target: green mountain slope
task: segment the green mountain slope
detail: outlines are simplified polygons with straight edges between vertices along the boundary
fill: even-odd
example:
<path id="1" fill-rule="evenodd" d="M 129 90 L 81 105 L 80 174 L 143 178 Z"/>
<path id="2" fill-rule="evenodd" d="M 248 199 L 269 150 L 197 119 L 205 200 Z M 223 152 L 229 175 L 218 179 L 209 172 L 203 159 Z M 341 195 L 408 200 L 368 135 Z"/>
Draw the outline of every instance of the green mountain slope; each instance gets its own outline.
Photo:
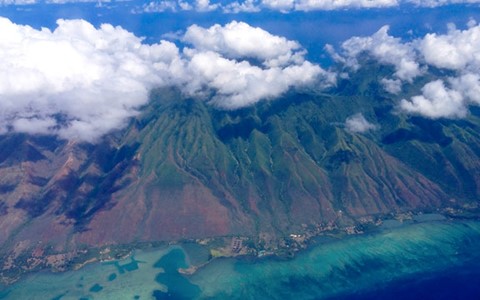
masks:
<path id="1" fill-rule="evenodd" d="M 480 111 L 475 110 L 464 120 L 431 120 L 399 113 L 395 108 L 399 100 L 418 91 L 421 83 L 397 97 L 386 94 L 377 83 L 385 70 L 371 65 L 350 79 L 339 82 L 338 87 L 326 92 L 292 92 L 275 101 L 264 101 L 252 107 L 231 111 L 220 110 L 203 101 L 184 98 L 177 90 L 165 89 L 152 91 L 152 100 L 125 130 L 112 134 L 96 145 L 59 141 L 51 137 L 35 137 L 18 134 L 4 135 L 0 140 L 0 231 L 1 253 L 5 263 L 30 256 L 38 249 L 52 253 L 68 253 L 74 257 L 80 249 L 106 245 L 235 235 L 280 237 L 312 227 L 353 225 L 365 218 L 408 212 L 426 212 L 476 209 L 480 191 Z M 360 112 L 376 128 L 363 133 L 350 132 L 344 125 L 347 118 Z"/>

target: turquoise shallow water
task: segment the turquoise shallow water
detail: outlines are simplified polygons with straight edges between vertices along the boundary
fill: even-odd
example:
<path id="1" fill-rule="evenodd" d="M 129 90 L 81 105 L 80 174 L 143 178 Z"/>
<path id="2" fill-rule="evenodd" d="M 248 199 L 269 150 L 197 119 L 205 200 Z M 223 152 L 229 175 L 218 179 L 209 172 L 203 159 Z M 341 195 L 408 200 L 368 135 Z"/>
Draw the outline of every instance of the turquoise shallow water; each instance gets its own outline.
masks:
<path id="1" fill-rule="evenodd" d="M 373 234 L 349 237 L 341 240 L 318 243 L 292 260 L 266 259 L 259 260 L 233 259 L 218 259 L 212 262 L 192 276 L 186 277 L 177 272 L 178 268 L 188 266 L 190 259 L 181 247 L 175 246 L 151 252 L 138 252 L 131 258 L 116 263 L 92 264 L 80 270 L 61 274 L 39 273 L 31 276 L 0 293 L 0 299 L 208 299 L 352 299 L 384 299 L 388 298 L 439 299 L 453 291 L 463 299 L 477 299 L 480 292 L 480 271 L 480 222 L 470 221 L 455 222 L 436 221 L 385 229 Z M 434 287 L 443 293 L 435 296 Z"/>

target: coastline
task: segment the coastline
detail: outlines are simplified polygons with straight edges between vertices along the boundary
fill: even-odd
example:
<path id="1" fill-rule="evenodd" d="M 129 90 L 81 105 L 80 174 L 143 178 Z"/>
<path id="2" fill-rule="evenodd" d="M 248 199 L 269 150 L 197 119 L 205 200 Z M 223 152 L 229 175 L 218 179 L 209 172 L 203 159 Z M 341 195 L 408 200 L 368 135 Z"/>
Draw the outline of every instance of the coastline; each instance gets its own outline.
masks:
<path id="1" fill-rule="evenodd" d="M 276 239 L 270 244 L 263 244 L 259 246 L 262 237 L 229 236 L 201 239 L 193 239 L 165 242 L 150 242 L 121 245 L 111 245 L 96 249 L 77 251 L 71 260 L 63 264 L 57 265 L 53 264 L 40 268 L 23 268 L 14 276 L 5 276 L 4 272 L 0 272 L 0 291 L 30 275 L 40 272 L 64 273 L 79 270 L 91 264 L 98 263 L 119 262 L 132 257 L 136 251 L 146 252 L 159 250 L 174 245 L 181 247 L 186 244 L 194 244 L 205 248 L 209 253 L 208 259 L 200 259 L 199 263 L 189 263 L 189 268 L 179 268 L 179 273 L 186 276 L 191 276 L 218 258 L 233 258 L 251 261 L 256 261 L 268 258 L 287 260 L 295 258 L 298 254 L 327 240 L 334 241 L 342 240 L 351 236 L 375 234 L 382 230 L 391 229 L 418 223 L 439 221 L 472 220 L 480 220 L 480 218 L 476 212 L 459 212 L 446 209 L 440 212 L 426 213 L 415 213 L 411 212 L 374 218 L 370 217 L 362 219 L 355 225 L 340 227 L 331 225 L 314 227 L 312 229 L 290 234 Z M 57 254 L 63 259 L 68 254 Z"/>
<path id="2" fill-rule="evenodd" d="M 282 291 L 284 283 L 303 284 L 312 293 L 319 289 L 332 296 L 348 293 L 358 285 L 368 291 L 378 285 L 377 280 L 385 282 L 407 279 L 412 275 L 427 276 L 429 271 L 449 269 L 469 259 L 468 255 L 480 245 L 480 222 L 470 220 L 438 219 L 439 215 L 423 215 L 416 222 L 403 221 L 399 226 L 377 226 L 378 230 L 368 230 L 361 234 L 349 235 L 344 231 L 341 235 L 326 233 L 310 240 L 306 248 L 299 251 L 293 256 L 272 255 L 266 256 L 252 255 L 238 255 L 234 257 L 210 257 L 204 249 L 191 241 L 160 247 L 133 251 L 126 259 L 91 263 L 75 271 L 55 273 L 46 270 L 31 275 L 0 291 L 0 299 L 30 299 L 31 295 L 42 295 L 41 299 L 51 299 L 63 295 L 74 298 L 112 299 L 121 295 L 125 298 L 138 296 L 142 298 L 151 298 L 153 293 L 161 298 L 162 293 L 183 293 L 184 288 L 202 297 L 221 299 L 226 291 L 234 299 L 242 299 L 241 296 L 250 297 L 266 285 L 275 296 Z M 473 262 L 480 262 L 480 256 L 473 252 Z M 342 283 L 349 282 L 345 288 Z M 296 288 L 290 291 L 295 294 Z"/>

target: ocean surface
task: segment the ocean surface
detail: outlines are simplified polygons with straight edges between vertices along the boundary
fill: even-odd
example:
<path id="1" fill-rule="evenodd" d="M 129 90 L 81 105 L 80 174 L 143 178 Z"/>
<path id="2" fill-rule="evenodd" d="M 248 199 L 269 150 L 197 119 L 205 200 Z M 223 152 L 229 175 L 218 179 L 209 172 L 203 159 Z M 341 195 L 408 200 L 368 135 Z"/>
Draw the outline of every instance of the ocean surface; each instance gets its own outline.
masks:
<path id="1" fill-rule="evenodd" d="M 303 299 L 480 299 L 480 221 L 443 221 L 413 222 L 406 224 L 389 224 L 376 232 L 342 239 L 317 239 L 309 249 L 289 260 L 283 260 L 271 257 L 259 259 L 234 258 L 216 259 L 190 276 L 180 274 L 177 268 L 187 268 L 191 262 L 201 262 L 207 254 L 204 248 L 195 245 L 171 246 L 153 251 L 135 253 L 132 257 L 122 261 L 91 264 L 80 270 L 58 274 L 43 272 L 32 275 L 10 287 L 1 289 L 0 299 Z"/>

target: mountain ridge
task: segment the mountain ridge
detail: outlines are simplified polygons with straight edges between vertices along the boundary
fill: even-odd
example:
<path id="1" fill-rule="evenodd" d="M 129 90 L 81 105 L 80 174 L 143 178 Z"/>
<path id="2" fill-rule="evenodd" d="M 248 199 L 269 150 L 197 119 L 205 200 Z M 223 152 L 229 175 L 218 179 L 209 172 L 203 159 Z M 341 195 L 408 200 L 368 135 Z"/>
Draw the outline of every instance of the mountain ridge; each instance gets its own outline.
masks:
<path id="1" fill-rule="evenodd" d="M 374 218 L 405 213 L 460 211 L 477 208 L 477 200 L 480 193 L 480 134 L 480 119 L 475 109 L 466 120 L 432 120 L 395 112 L 395 104 L 401 98 L 384 93 L 377 82 L 384 69 L 362 69 L 352 78 L 340 82 L 337 88 L 322 92 L 290 92 L 280 99 L 261 102 L 254 106 L 233 111 L 221 110 L 200 100 L 186 99 L 176 89 L 159 89 L 152 92 L 150 102 L 127 128 L 105 137 L 98 145 L 63 141 L 53 137 L 10 134 L 0 137 L 0 240 L 5 272 L 7 263 L 30 256 L 39 247 L 53 253 L 78 253 L 79 249 L 125 244 L 238 235 L 256 238 L 266 234 L 275 239 L 306 228 L 331 224 L 342 227 L 358 224 L 362 218 Z M 365 132 L 353 132 L 344 125 L 347 118 L 360 112 L 375 127 Z"/>

